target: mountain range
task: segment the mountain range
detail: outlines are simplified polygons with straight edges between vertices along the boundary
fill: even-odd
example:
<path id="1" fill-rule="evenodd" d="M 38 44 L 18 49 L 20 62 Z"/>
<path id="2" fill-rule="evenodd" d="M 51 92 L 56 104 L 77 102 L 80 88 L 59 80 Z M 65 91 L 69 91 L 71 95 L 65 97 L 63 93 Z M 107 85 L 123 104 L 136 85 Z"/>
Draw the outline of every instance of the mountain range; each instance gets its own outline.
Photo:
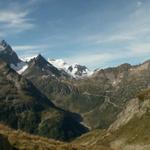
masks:
<path id="1" fill-rule="evenodd" d="M 54 66 L 59 69 L 62 70 L 66 71 L 66 72 L 75 78 L 81 78 L 86 77 L 92 75 L 93 72 L 89 70 L 86 66 L 82 66 L 82 65 L 76 63 L 72 64 L 73 65 L 67 63 L 61 59 L 55 59 L 57 60 L 53 59 L 49 59 L 48 61 Z"/>
<path id="2" fill-rule="evenodd" d="M 24 61 L 18 57 L 15 52 L 7 42 L 3 40 L 0 43 L 0 122 L 14 129 L 20 129 L 31 134 L 38 135 L 63 141 L 70 141 L 82 150 L 82 146 L 89 147 L 94 150 L 108 149 L 117 150 L 134 150 L 135 146 L 137 150 L 150 150 L 150 139 L 148 134 L 150 122 L 150 117 L 149 113 L 150 109 L 150 96 L 150 59 L 141 64 L 135 66 L 126 63 L 113 68 L 99 69 L 92 72 L 85 66 L 77 64 L 68 64 L 60 59 L 49 59 L 47 60 L 40 54 L 33 58 Z"/>

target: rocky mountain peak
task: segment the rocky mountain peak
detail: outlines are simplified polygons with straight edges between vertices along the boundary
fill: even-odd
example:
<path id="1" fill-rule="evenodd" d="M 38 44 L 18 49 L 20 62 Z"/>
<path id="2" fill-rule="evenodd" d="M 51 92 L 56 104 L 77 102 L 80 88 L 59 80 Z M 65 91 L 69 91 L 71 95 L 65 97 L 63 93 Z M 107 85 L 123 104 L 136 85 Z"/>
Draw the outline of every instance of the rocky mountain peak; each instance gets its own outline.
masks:
<path id="1" fill-rule="evenodd" d="M 3 39 L 0 43 L 1 46 L 6 47 L 8 46 L 7 42 L 4 40 Z"/>
<path id="2" fill-rule="evenodd" d="M 10 65 L 11 68 L 20 74 L 28 67 L 27 63 L 26 63 L 19 59 L 19 57 L 17 55 L 13 50 L 9 44 L 4 40 L 3 39 L 0 43 L 0 59 L 7 63 L 9 65 Z"/>
<path id="3" fill-rule="evenodd" d="M 8 53 L 12 53 L 12 49 L 8 43 L 4 40 L 3 39 L 0 43 L 0 51 L 1 53 L 5 51 L 5 54 L 7 52 Z"/>
<path id="4" fill-rule="evenodd" d="M 46 65 L 50 65 L 48 61 L 40 54 L 38 55 L 36 55 L 38 56 L 34 58 L 29 61 L 29 63 L 33 63 L 41 67 L 45 67 Z"/>
<path id="5" fill-rule="evenodd" d="M 0 43 L 0 58 L 6 62 L 10 65 L 12 64 L 16 66 L 18 66 L 16 65 L 22 61 L 18 58 L 17 54 L 13 51 L 13 50 L 9 44 L 4 40 L 3 39 Z"/>
<path id="6" fill-rule="evenodd" d="M 38 54 L 37 57 L 34 58 L 37 60 L 44 60 L 45 62 L 45 58 L 40 54 Z"/>
<path id="7" fill-rule="evenodd" d="M 86 66 L 78 65 L 80 64 L 76 64 L 72 65 L 68 67 L 68 71 L 76 76 L 80 76 L 78 77 L 83 76 L 87 74 L 87 71 L 89 71 L 87 67 Z"/>
<path id="8" fill-rule="evenodd" d="M 45 59 L 40 53 L 38 56 L 32 59 L 28 62 L 29 66 L 29 69 L 27 69 L 27 73 L 28 72 L 32 71 L 31 72 L 34 70 L 35 71 L 36 69 L 37 73 L 39 73 L 45 75 L 50 75 L 60 77 L 61 75 L 61 71 L 59 70 Z"/>
<path id="9" fill-rule="evenodd" d="M 118 68 L 127 69 L 131 68 L 132 66 L 132 65 L 128 63 L 123 63 L 125 64 L 120 64 L 122 65 L 118 66 Z"/>

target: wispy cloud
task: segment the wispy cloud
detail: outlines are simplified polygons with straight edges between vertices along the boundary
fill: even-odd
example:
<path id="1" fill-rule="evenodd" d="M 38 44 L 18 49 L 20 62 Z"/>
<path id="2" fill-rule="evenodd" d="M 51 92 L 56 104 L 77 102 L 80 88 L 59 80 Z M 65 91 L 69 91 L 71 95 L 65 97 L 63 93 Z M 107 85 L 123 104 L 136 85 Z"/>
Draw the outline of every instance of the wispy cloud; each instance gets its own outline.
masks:
<path id="1" fill-rule="evenodd" d="M 137 7 L 141 7 L 143 3 L 142 1 L 138 1 L 137 3 Z"/>
<path id="2" fill-rule="evenodd" d="M 100 67 L 104 68 L 110 66 L 110 63 L 115 62 L 111 65 L 118 65 L 124 61 L 131 62 L 132 59 L 138 58 L 142 59 L 143 62 L 145 60 L 142 58 L 146 58 L 149 59 L 150 53 L 150 44 L 144 43 L 146 44 L 140 43 L 136 46 L 134 44 L 129 47 L 126 49 L 121 50 L 117 51 L 110 51 L 108 52 L 104 50 L 103 52 L 95 53 L 91 52 L 87 53 L 83 53 L 83 52 L 76 54 L 78 55 L 67 57 L 69 58 L 63 58 L 67 61 L 71 63 L 75 63 L 74 62 L 84 65 L 85 64 L 91 68 Z M 119 60 L 124 60 L 120 62 Z"/>
<path id="3" fill-rule="evenodd" d="M 29 45 L 14 45 L 13 49 L 22 56 L 31 56 L 40 53 L 44 53 L 46 57 L 63 57 L 67 61 L 72 63 L 76 62 L 90 66 L 103 66 L 110 65 L 112 61 L 117 63 L 121 60 L 134 58 L 147 56 L 146 59 L 150 54 L 150 44 L 148 44 L 150 40 L 150 13 L 149 9 L 150 3 L 146 0 L 136 0 L 132 1 L 128 0 L 124 2 L 124 9 L 122 4 L 119 0 L 114 3 L 112 2 L 109 4 L 105 2 L 97 3 L 102 5 L 93 6 L 96 4 L 84 6 L 83 11 L 77 4 L 72 6 L 73 2 L 67 2 L 60 6 L 60 3 L 54 0 L 28 0 L 24 3 L 16 1 L 14 2 L 18 5 L 15 7 L 4 7 L 0 9 L 0 37 L 12 34 L 15 35 L 18 33 L 30 30 L 24 37 L 13 39 L 13 35 L 9 36 L 15 41 L 17 39 L 17 43 L 21 42 L 21 43 L 29 41 Z M 90 0 L 87 0 L 87 4 L 91 4 Z M 58 9 L 49 8 L 54 6 Z M 35 45 L 35 40 L 39 44 Z M 50 1 L 55 2 L 51 5 Z M 46 19 L 42 18 L 46 15 Z M 16 5 L 16 4 L 12 4 L 12 6 Z M 75 8 L 79 7 L 79 10 Z"/>
<path id="4" fill-rule="evenodd" d="M 107 44 L 111 42 L 124 42 L 125 45 L 122 45 L 122 48 L 118 48 L 114 49 L 106 50 L 106 48 L 104 49 L 101 47 L 99 47 L 99 49 L 91 51 L 92 52 L 87 53 L 86 50 L 83 50 L 83 52 L 76 54 L 78 55 L 67 57 L 69 58 L 63 58 L 66 60 L 72 63 L 75 62 L 83 65 L 85 64 L 92 68 L 99 67 L 100 67 L 104 68 L 114 64 L 117 65 L 124 62 L 124 61 L 128 62 L 132 62 L 132 60 L 138 59 L 142 61 L 146 60 L 144 59 L 149 59 L 150 53 L 150 44 L 146 42 L 143 42 L 139 40 L 137 40 L 135 36 L 131 36 L 133 35 L 132 32 L 130 36 L 124 36 L 120 35 L 116 36 L 111 36 L 105 39 L 98 40 L 93 44 Z M 99 54 L 98 52 L 99 50 Z"/>
<path id="5" fill-rule="evenodd" d="M 91 43 L 92 44 L 100 44 L 104 43 L 117 42 L 126 41 L 135 39 L 135 36 L 131 33 L 114 33 L 114 36 L 113 34 L 107 35 L 93 35 L 85 37 L 84 41 L 87 41 Z"/>
<path id="6" fill-rule="evenodd" d="M 150 21 L 150 14 L 148 9 L 149 9 L 143 1 L 137 1 L 137 6 L 139 6 L 139 7 L 135 9 L 135 8 L 128 14 L 124 17 L 126 18 L 122 18 L 119 20 L 110 28 L 114 29 L 108 32 L 93 34 L 89 34 L 85 36 L 81 37 L 82 41 L 87 42 L 90 44 L 102 44 L 102 43 L 106 44 L 114 42 L 122 42 L 131 41 L 131 42 L 138 39 L 138 38 L 145 37 L 145 33 L 146 34 L 150 33 L 150 25 L 149 27 Z"/>
<path id="7" fill-rule="evenodd" d="M 53 47 L 53 45 L 42 44 L 38 44 L 36 45 L 16 45 L 12 46 L 13 50 L 16 51 L 18 55 L 22 58 L 27 58 L 25 57 L 29 58 L 35 56 L 39 54 L 43 54 L 42 55 L 46 53 L 49 49 Z"/>
<path id="8" fill-rule="evenodd" d="M 34 51 L 44 49 L 50 47 L 47 45 L 14 45 L 16 46 L 12 46 L 14 50 L 19 51 L 27 51 L 36 50 Z"/>
<path id="9" fill-rule="evenodd" d="M 131 44 L 128 49 L 132 50 L 131 51 L 131 53 L 135 54 L 135 56 L 140 55 L 146 55 L 150 56 L 150 43 L 138 43 L 134 44 Z"/>
<path id="10" fill-rule="evenodd" d="M 96 64 L 100 66 L 98 67 L 106 67 L 106 64 L 113 60 L 120 58 L 121 57 L 125 57 L 119 53 L 109 53 L 105 52 L 103 53 L 95 53 L 97 54 L 89 53 L 85 53 L 87 54 L 82 53 L 78 54 L 78 55 L 67 58 L 63 58 L 67 61 L 71 63 L 78 63 L 84 65 L 86 64 L 91 67 L 96 66 Z"/>
<path id="11" fill-rule="evenodd" d="M 28 18 L 28 16 L 29 12 L 25 11 L 23 12 L 17 11 L 5 10 L 1 10 L 0 13 L 0 22 L 1 28 L 0 26 L 1 32 L 2 33 L 0 34 L 5 35 L 13 33 L 16 33 L 31 29 L 35 26 L 30 18 Z"/>

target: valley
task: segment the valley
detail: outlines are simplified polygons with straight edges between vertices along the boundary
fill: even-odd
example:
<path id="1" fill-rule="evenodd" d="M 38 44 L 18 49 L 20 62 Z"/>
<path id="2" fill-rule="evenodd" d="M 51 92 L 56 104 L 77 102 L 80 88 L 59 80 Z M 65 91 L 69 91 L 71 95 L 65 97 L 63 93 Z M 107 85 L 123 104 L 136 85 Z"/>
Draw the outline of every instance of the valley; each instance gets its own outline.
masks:
<path id="1" fill-rule="evenodd" d="M 3 40 L 0 43 L 0 124 L 0 139 L 5 142 L 0 142 L 0 149 L 3 150 L 7 149 L 14 150 L 28 150 L 32 149 L 43 150 L 89 150 L 136 150 L 150 150 L 150 144 L 149 128 L 150 124 L 150 59 L 138 65 L 131 65 L 126 63 L 113 68 L 99 69 L 91 72 L 87 67 L 78 64 L 74 65 L 69 65 L 63 61 L 51 60 L 47 60 L 40 54 L 33 58 L 27 61 L 23 61 L 16 53 L 7 42 Z"/>

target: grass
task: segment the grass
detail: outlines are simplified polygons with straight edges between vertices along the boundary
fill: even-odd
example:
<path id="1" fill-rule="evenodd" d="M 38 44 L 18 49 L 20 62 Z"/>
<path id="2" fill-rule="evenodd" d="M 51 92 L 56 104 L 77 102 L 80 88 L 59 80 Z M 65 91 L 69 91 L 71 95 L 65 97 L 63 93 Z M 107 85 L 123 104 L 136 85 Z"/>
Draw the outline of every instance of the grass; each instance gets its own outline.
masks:
<path id="1" fill-rule="evenodd" d="M 150 89 L 146 89 L 148 90 L 145 90 L 141 92 L 137 95 L 139 99 L 143 101 L 144 100 L 149 98 L 150 100 Z"/>
<path id="2" fill-rule="evenodd" d="M 0 135 L 2 135 L 8 139 L 10 145 L 15 148 L 19 150 L 110 150 L 112 149 L 102 146 L 85 146 L 77 144 L 70 143 L 66 143 L 50 139 L 39 136 L 32 135 L 24 132 L 20 130 L 13 130 L 10 128 L 2 124 L 0 124 Z M 0 141 L 0 147 L 2 143 Z M 6 147 L 8 146 L 6 145 L 5 145 Z"/>
<path id="3" fill-rule="evenodd" d="M 150 90 L 149 89 L 142 91 L 138 96 L 140 104 L 139 112 L 127 123 L 122 126 L 117 130 L 113 131 L 102 130 L 98 129 L 81 136 L 82 137 L 77 138 L 73 143 L 77 144 L 90 145 L 104 145 L 107 147 L 112 147 L 112 145 L 113 143 L 116 147 L 121 149 L 122 150 L 127 149 L 125 150 L 130 150 L 130 149 L 126 147 L 133 147 L 137 150 L 139 150 L 142 146 L 142 150 L 149 150 L 150 148 Z"/>

